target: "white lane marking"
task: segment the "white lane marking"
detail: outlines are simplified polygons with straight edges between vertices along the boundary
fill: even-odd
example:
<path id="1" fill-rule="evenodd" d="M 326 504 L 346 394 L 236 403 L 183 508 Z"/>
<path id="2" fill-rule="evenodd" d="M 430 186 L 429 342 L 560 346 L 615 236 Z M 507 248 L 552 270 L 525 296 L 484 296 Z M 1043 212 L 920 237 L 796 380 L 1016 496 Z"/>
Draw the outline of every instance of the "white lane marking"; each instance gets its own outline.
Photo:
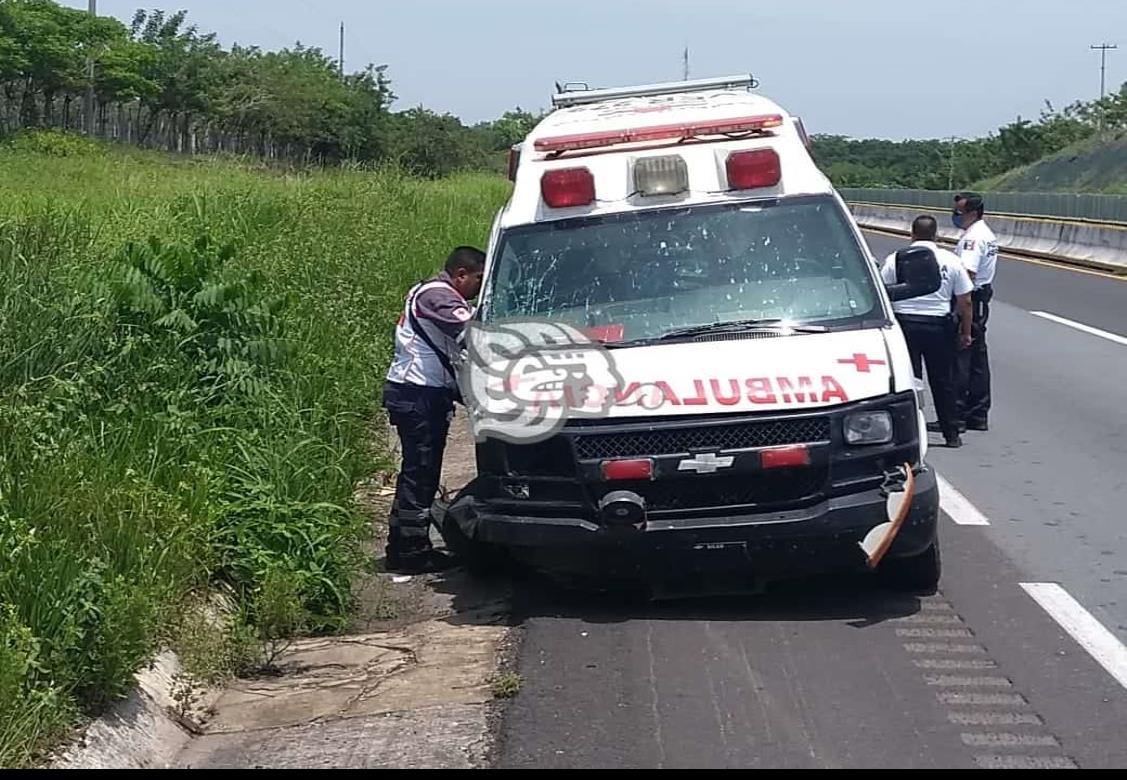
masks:
<path id="1" fill-rule="evenodd" d="M 1127 336 L 1123 336 L 1096 328 L 1046 312 L 1034 311 L 1030 313 L 1034 316 L 1054 322 L 1119 344 L 1127 346 Z"/>
<path id="2" fill-rule="evenodd" d="M 997 663 L 990 659 L 939 659 L 929 658 L 927 659 L 913 659 L 912 664 L 917 668 L 935 671 L 986 670 L 992 670 L 997 668 Z"/>
<path id="3" fill-rule="evenodd" d="M 931 643 L 905 643 L 904 648 L 907 652 L 917 654 L 937 654 L 941 653 L 962 654 L 986 654 L 985 648 L 979 645 L 933 642 Z"/>
<path id="4" fill-rule="evenodd" d="M 941 475 L 936 474 L 939 487 L 941 508 L 948 514 L 956 524 L 968 526 L 990 526 L 989 521 L 967 498 L 956 489 Z"/>
<path id="5" fill-rule="evenodd" d="M 932 613 L 926 613 L 922 612 L 916 614 L 900 618 L 895 618 L 894 622 L 901 624 L 934 625 L 962 625 L 964 621 L 956 614 Z"/>
<path id="6" fill-rule="evenodd" d="M 929 602 L 925 601 L 920 604 L 920 610 L 927 612 L 954 612 L 954 608 L 950 604 L 943 602 Z"/>
<path id="7" fill-rule="evenodd" d="M 1038 770 L 1076 770 L 1080 768 L 1068 757 L 1045 757 L 1014 755 L 989 755 L 975 757 L 976 764 L 980 769 L 997 770 L 1019 770 L 1023 769 Z"/>
<path id="8" fill-rule="evenodd" d="M 970 630 L 965 628 L 957 629 L 913 628 L 898 628 L 894 630 L 898 637 L 909 638 L 950 639 L 973 639 L 974 635 Z"/>
<path id="9" fill-rule="evenodd" d="M 973 747 L 1000 748 L 1038 747 L 1060 747 L 1057 739 L 1051 736 L 1008 733 L 964 733 L 960 735 L 964 744 Z"/>
<path id="10" fill-rule="evenodd" d="M 1043 720 L 1035 713 L 991 712 L 948 712 L 948 720 L 953 724 L 969 726 L 973 725 L 986 726 L 999 726 L 1022 725 L 1043 726 Z"/>
<path id="11" fill-rule="evenodd" d="M 1021 583 L 1021 587 L 1110 674 L 1127 689 L 1127 647 L 1057 583 Z"/>
<path id="12" fill-rule="evenodd" d="M 1027 700 L 1019 694 L 991 694 L 950 692 L 939 692 L 938 697 L 941 702 L 945 704 L 960 706 L 1014 707 L 1028 706 Z"/>
<path id="13" fill-rule="evenodd" d="M 957 675 L 927 675 L 925 679 L 926 684 L 933 687 L 958 688 L 1010 688 L 1014 685 L 1008 678 L 993 676 L 972 677 Z"/>

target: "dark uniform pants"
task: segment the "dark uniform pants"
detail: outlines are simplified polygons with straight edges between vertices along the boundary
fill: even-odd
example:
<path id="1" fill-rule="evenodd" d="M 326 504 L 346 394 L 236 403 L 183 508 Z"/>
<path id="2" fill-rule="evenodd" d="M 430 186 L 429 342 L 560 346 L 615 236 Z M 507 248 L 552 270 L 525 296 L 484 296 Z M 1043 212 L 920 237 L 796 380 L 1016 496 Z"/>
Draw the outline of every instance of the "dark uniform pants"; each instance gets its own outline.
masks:
<path id="1" fill-rule="evenodd" d="M 973 424 L 987 422 L 991 404 L 991 378 L 986 335 L 992 297 L 992 286 L 987 285 L 972 292 L 972 344 L 970 349 L 959 351 L 956 364 L 956 392 L 958 417 L 961 422 Z"/>
<path id="2" fill-rule="evenodd" d="M 383 403 L 389 414 L 390 423 L 396 428 L 401 443 L 402 463 L 396 486 L 396 493 L 389 521 L 388 556 L 428 551 L 431 546 L 429 538 L 430 508 L 438 490 L 447 436 L 453 412 L 453 392 L 444 389 L 386 382 L 384 388 Z"/>
<path id="3" fill-rule="evenodd" d="M 954 375 L 957 350 L 953 320 L 945 316 L 901 315 L 897 317 L 905 336 L 914 374 L 919 379 L 923 379 L 923 365 L 926 361 L 928 379 L 940 427 L 945 437 L 951 439 L 958 435 Z"/>

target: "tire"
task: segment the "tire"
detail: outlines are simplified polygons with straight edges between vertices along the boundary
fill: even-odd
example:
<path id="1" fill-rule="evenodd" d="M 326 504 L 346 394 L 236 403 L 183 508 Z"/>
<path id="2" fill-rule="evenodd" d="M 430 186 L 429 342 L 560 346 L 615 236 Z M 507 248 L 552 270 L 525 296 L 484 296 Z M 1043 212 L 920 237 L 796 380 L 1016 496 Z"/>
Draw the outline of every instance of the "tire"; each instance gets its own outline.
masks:
<path id="1" fill-rule="evenodd" d="M 883 585 L 893 590 L 918 595 L 932 595 L 937 592 L 942 572 L 941 556 L 938 540 L 921 553 L 912 557 L 887 559 L 879 566 L 878 575 Z"/>
<path id="2" fill-rule="evenodd" d="M 506 551 L 500 547 L 483 543 L 469 538 L 465 535 L 454 518 L 446 515 L 443 519 L 439 530 L 448 549 L 463 562 L 472 573 L 486 575 L 499 573 L 510 565 L 510 559 Z"/>

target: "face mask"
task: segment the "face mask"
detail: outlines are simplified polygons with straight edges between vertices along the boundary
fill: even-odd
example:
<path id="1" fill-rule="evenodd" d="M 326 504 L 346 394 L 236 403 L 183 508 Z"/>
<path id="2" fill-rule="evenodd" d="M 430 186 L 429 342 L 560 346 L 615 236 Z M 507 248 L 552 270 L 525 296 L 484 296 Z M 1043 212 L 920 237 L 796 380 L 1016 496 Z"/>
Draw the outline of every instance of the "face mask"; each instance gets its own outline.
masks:
<path id="1" fill-rule="evenodd" d="M 963 217 L 965 216 L 955 211 L 952 215 L 952 222 L 954 226 L 958 229 L 963 229 Z"/>

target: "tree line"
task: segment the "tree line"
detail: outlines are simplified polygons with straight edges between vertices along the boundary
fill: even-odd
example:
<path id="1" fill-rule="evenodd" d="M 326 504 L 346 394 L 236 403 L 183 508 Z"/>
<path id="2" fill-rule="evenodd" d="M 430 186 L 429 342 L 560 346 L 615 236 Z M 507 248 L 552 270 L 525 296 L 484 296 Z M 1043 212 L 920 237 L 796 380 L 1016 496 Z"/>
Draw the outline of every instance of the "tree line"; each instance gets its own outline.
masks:
<path id="1" fill-rule="evenodd" d="M 466 127 L 458 118 L 419 107 L 397 113 L 390 108 L 395 99 L 386 66 L 368 65 L 359 71 L 343 73 L 339 62 L 317 49 L 301 45 L 270 52 L 254 46 L 221 47 L 214 33 L 201 31 L 182 11 L 138 10 L 129 25 L 108 17 L 96 17 L 49 0 L 0 0 L 0 136 L 36 127 L 78 131 L 86 127 L 85 95 L 92 80 L 94 90 L 93 133 L 103 138 L 182 153 L 228 153 L 321 163 L 395 159 L 421 175 L 442 175 L 458 169 L 496 168 L 504 163 L 500 153 L 525 134 L 539 117 L 517 108 L 495 121 Z"/>
<path id="2" fill-rule="evenodd" d="M 231 153 L 323 164 L 394 159 L 419 175 L 438 176 L 462 169 L 504 170 L 504 151 L 523 138 L 541 116 L 518 108 L 493 121 L 466 126 L 457 117 L 418 107 L 403 111 L 390 110 L 395 98 L 386 66 L 368 65 L 359 71 L 343 73 L 339 62 L 318 49 L 299 45 L 272 52 L 253 46 L 221 47 L 214 33 L 201 31 L 182 11 L 138 10 L 129 24 L 59 5 L 55 0 L 0 0 L 0 136 L 30 128 L 82 129 L 87 125 L 84 96 L 91 81 L 94 87 L 93 133 L 102 138 L 189 154 Z M 1077 102 L 1060 110 L 1047 103 L 1037 120 L 1019 118 L 981 139 L 892 141 L 816 134 L 813 139 L 815 158 L 838 187 L 962 188 L 1041 158 L 1100 132 L 1127 130 L 1127 83 L 1119 91 L 1099 101 Z"/>
<path id="3" fill-rule="evenodd" d="M 1057 109 L 1047 102 L 1037 120 L 1019 118 L 983 138 L 891 141 L 875 139 L 852 139 L 837 135 L 816 135 L 812 138 L 816 160 L 838 187 L 890 187 L 932 189 L 958 189 L 968 187 L 1015 168 L 1032 163 L 1100 133 L 1120 133 L 1127 129 L 1127 86 L 1126 82 L 1119 91 L 1102 99 L 1088 102 L 1078 101 L 1062 109 Z"/>

